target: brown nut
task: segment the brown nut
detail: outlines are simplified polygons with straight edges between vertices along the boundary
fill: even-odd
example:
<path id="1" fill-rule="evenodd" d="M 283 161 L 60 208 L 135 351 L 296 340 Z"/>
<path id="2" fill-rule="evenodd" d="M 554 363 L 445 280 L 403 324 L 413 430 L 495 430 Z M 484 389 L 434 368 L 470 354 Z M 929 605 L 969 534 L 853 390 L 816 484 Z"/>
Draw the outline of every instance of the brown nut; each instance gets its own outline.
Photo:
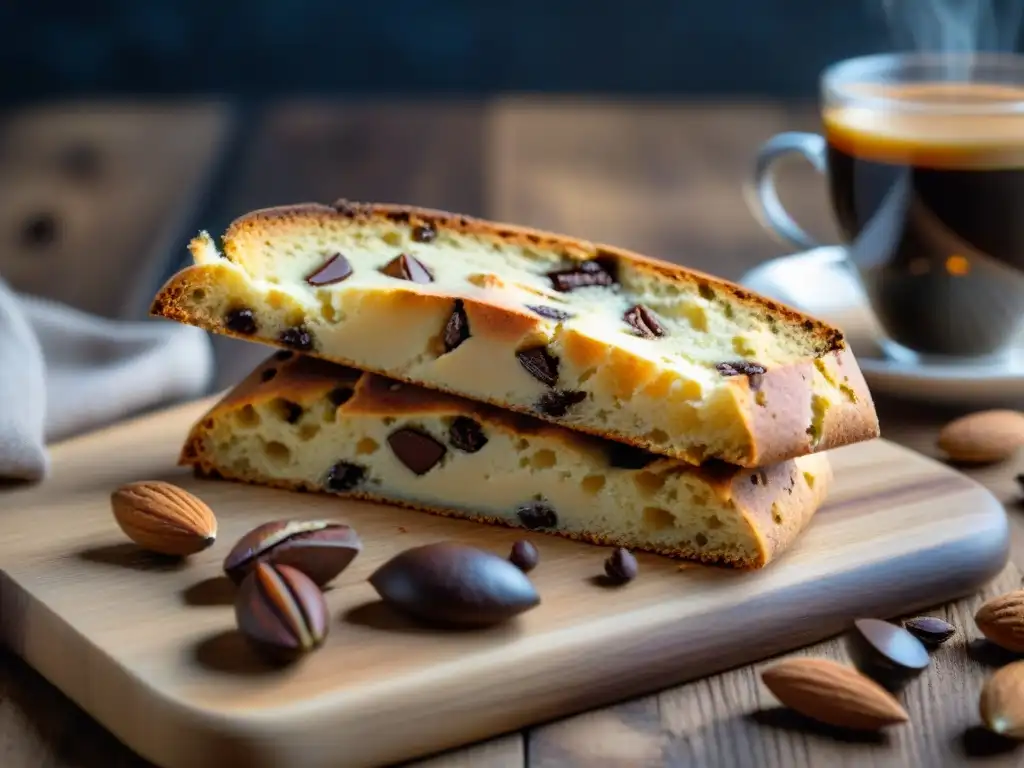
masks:
<path id="1" fill-rule="evenodd" d="M 216 540 L 217 522 L 211 509 L 197 497 L 176 485 L 162 481 L 139 481 L 120 486 L 111 495 L 112 510 L 116 521 L 126 535 L 142 548 L 163 555 L 182 557 L 195 554 L 210 547 Z"/>
<path id="2" fill-rule="evenodd" d="M 329 628 L 328 609 L 322 593 L 314 582 L 297 570 L 285 565 L 275 565 L 259 562 L 243 581 L 236 598 L 235 613 L 238 629 L 261 652 L 278 661 L 290 661 L 319 647 L 327 636 Z"/>
<path id="3" fill-rule="evenodd" d="M 258 562 L 262 561 L 294 567 L 311 579 L 319 586 L 323 586 L 343 571 L 361 551 L 361 540 L 351 527 L 340 523 L 320 520 L 298 521 L 279 520 L 263 524 L 250 531 L 239 540 L 225 558 L 223 568 L 226 575 L 236 583 L 240 583 Z"/>

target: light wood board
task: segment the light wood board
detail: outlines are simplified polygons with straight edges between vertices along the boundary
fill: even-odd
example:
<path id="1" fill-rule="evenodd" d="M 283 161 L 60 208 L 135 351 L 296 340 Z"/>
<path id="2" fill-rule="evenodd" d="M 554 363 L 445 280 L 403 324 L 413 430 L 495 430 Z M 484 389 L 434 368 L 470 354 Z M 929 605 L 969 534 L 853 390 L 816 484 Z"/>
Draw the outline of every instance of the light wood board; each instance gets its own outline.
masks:
<path id="1" fill-rule="evenodd" d="M 505 554 L 520 532 L 325 496 L 288 493 L 194 478 L 174 462 L 188 427 L 212 401 L 202 401 L 140 419 L 56 446 L 52 479 L 37 487 L 0 491 L 0 626 L 8 645 L 130 747 L 167 768 L 237 765 L 303 768 L 377 764 L 411 758 L 664 687 L 791 649 L 840 632 L 858 615 L 893 616 L 969 593 L 1000 571 L 1008 555 L 1007 521 L 1002 507 L 988 491 L 950 468 L 881 440 L 832 452 L 836 481 L 829 501 L 794 547 L 774 564 L 756 574 L 695 567 L 680 570 L 674 561 L 640 555 L 641 577 L 619 590 L 594 584 L 607 550 L 535 534 L 542 563 L 531 575 L 544 602 L 512 623 L 482 631 L 453 633 L 424 629 L 395 617 L 380 605 L 366 578 L 376 566 L 405 547 L 452 538 Z M 266 666 L 234 630 L 231 586 L 219 573 L 223 557 L 239 535 L 264 520 L 289 517 L 338 517 L 357 527 L 366 548 L 326 596 L 334 618 L 326 647 L 294 666 L 282 670 Z M 140 479 L 168 479 L 194 491 L 214 508 L 221 526 L 217 545 L 180 566 L 169 565 L 139 551 L 116 529 L 108 496 L 119 483 Z"/>

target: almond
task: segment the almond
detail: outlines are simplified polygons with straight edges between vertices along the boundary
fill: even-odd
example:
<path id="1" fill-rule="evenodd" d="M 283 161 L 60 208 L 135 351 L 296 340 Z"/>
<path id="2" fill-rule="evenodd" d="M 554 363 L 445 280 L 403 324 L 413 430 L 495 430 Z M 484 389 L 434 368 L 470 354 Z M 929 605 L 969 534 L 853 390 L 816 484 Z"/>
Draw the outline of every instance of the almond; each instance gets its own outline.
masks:
<path id="1" fill-rule="evenodd" d="M 120 486 L 111 496 L 112 509 L 117 523 L 129 538 L 141 547 L 156 553 L 174 556 L 187 556 L 206 549 L 215 542 L 217 523 L 213 512 L 205 503 L 184 489 L 163 481 L 141 481 Z"/>
<path id="2" fill-rule="evenodd" d="M 761 676 L 765 684 L 781 703 L 803 715 L 820 722 L 839 727 L 858 730 L 873 730 L 908 721 L 908 715 L 900 703 L 887 691 L 878 684 L 852 668 L 827 659 L 807 658 L 794 658 L 782 662 L 764 671 Z"/>
<path id="3" fill-rule="evenodd" d="M 976 625 L 986 638 L 995 644 L 1007 650 L 1018 653 L 1024 653 L 1024 590 L 1018 590 L 993 598 L 982 605 L 975 615 Z"/>
<path id="4" fill-rule="evenodd" d="M 937 444 L 951 461 L 963 463 L 992 463 L 1005 460 L 1024 444 L 1024 412 L 997 409 L 973 413 L 950 422 L 939 433 Z"/>
<path id="5" fill-rule="evenodd" d="M 1024 739 L 1024 661 L 1018 661 L 1004 666 L 994 673 L 984 684 L 979 698 L 979 712 L 984 725 L 992 732 L 1016 739 Z"/>

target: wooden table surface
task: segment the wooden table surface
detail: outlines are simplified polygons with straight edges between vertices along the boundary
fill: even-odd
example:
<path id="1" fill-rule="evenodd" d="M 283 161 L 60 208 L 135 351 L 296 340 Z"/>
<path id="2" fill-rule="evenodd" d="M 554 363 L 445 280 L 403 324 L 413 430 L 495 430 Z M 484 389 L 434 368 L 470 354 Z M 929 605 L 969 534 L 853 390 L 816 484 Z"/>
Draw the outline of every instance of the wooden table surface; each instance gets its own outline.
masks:
<path id="1" fill-rule="evenodd" d="M 760 261 L 786 252 L 760 229 L 745 207 L 742 186 L 759 143 L 779 130 L 816 128 L 813 106 L 775 103 L 634 103 L 554 98 L 509 97 L 486 102 L 300 101 L 243 109 L 212 103 L 59 105 L 6 115 L 0 128 L 0 272 L 19 289 L 51 296 L 100 314 L 138 318 L 156 285 L 184 254 L 184 238 L 200 225 L 216 231 L 234 216 L 254 207 L 304 200 L 354 199 L 409 202 L 574 233 L 734 278 Z M 754 665 L 427 759 L 420 766 L 570 767 L 629 766 L 779 766 L 1024 764 L 1024 752 L 978 728 L 977 695 L 986 676 L 1006 658 L 981 642 L 971 617 L 984 596 L 1017 588 L 1024 559 L 1024 530 L 1015 475 L 1024 468 L 1023 459 L 970 472 L 1008 506 L 1014 536 L 1012 562 L 984 594 L 933 610 L 962 628 L 955 642 L 935 653 L 931 669 L 902 694 L 913 723 L 881 737 L 842 738 L 775 707 Z M 0 765 L 47 768 L 147 766 L 18 658 L 0 652 Z M 938 427 L 956 413 L 878 398 L 884 436 L 931 455 Z M 835 238 L 823 183 L 798 163 L 782 172 L 783 200 L 810 231 L 829 242 Z M 264 353 L 218 339 L 219 387 L 236 379 Z M 834 639 L 798 653 L 844 659 L 843 644 Z"/>

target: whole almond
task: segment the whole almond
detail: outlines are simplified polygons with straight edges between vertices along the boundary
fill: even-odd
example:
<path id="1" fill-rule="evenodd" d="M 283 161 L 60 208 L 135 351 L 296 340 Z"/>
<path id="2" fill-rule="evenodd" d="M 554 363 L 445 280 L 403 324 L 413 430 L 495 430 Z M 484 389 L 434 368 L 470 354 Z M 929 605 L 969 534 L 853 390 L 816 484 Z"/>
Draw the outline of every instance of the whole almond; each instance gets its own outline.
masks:
<path id="1" fill-rule="evenodd" d="M 991 599 L 981 606 L 975 615 L 976 625 L 986 638 L 995 644 L 1007 650 L 1018 653 L 1024 653 L 1024 590 L 1017 590 Z"/>
<path id="2" fill-rule="evenodd" d="M 794 658 L 782 662 L 764 671 L 761 676 L 765 684 L 781 703 L 803 715 L 820 722 L 839 727 L 858 730 L 876 730 L 909 720 L 906 711 L 892 695 L 878 684 L 852 668 L 827 659 L 807 658 Z"/>
<path id="3" fill-rule="evenodd" d="M 1015 739 L 1024 739 L 1024 661 L 1018 661 L 1004 666 L 994 673 L 984 684 L 979 698 L 979 712 L 985 727 L 994 732 Z"/>
<path id="4" fill-rule="evenodd" d="M 187 556 L 206 549 L 215 542 L 217 523 L 213 512 L 205 503 L 184 489 L 163 481 L 140 481 L 120 486 L 111 496 L 113 513 L 118 524 L 127 536 L 142 548 L 156 553 L 174 556 Z"/>
<path id="5" fill-rule="evenodd" d="M 947 424 L 939 433 L 937 445 L 952 461 L 964 463 L 993 463 L 1007 459 L 1024 444 L 1024 412 L 998 409 L 978 412 L 961 417 Z"/>

